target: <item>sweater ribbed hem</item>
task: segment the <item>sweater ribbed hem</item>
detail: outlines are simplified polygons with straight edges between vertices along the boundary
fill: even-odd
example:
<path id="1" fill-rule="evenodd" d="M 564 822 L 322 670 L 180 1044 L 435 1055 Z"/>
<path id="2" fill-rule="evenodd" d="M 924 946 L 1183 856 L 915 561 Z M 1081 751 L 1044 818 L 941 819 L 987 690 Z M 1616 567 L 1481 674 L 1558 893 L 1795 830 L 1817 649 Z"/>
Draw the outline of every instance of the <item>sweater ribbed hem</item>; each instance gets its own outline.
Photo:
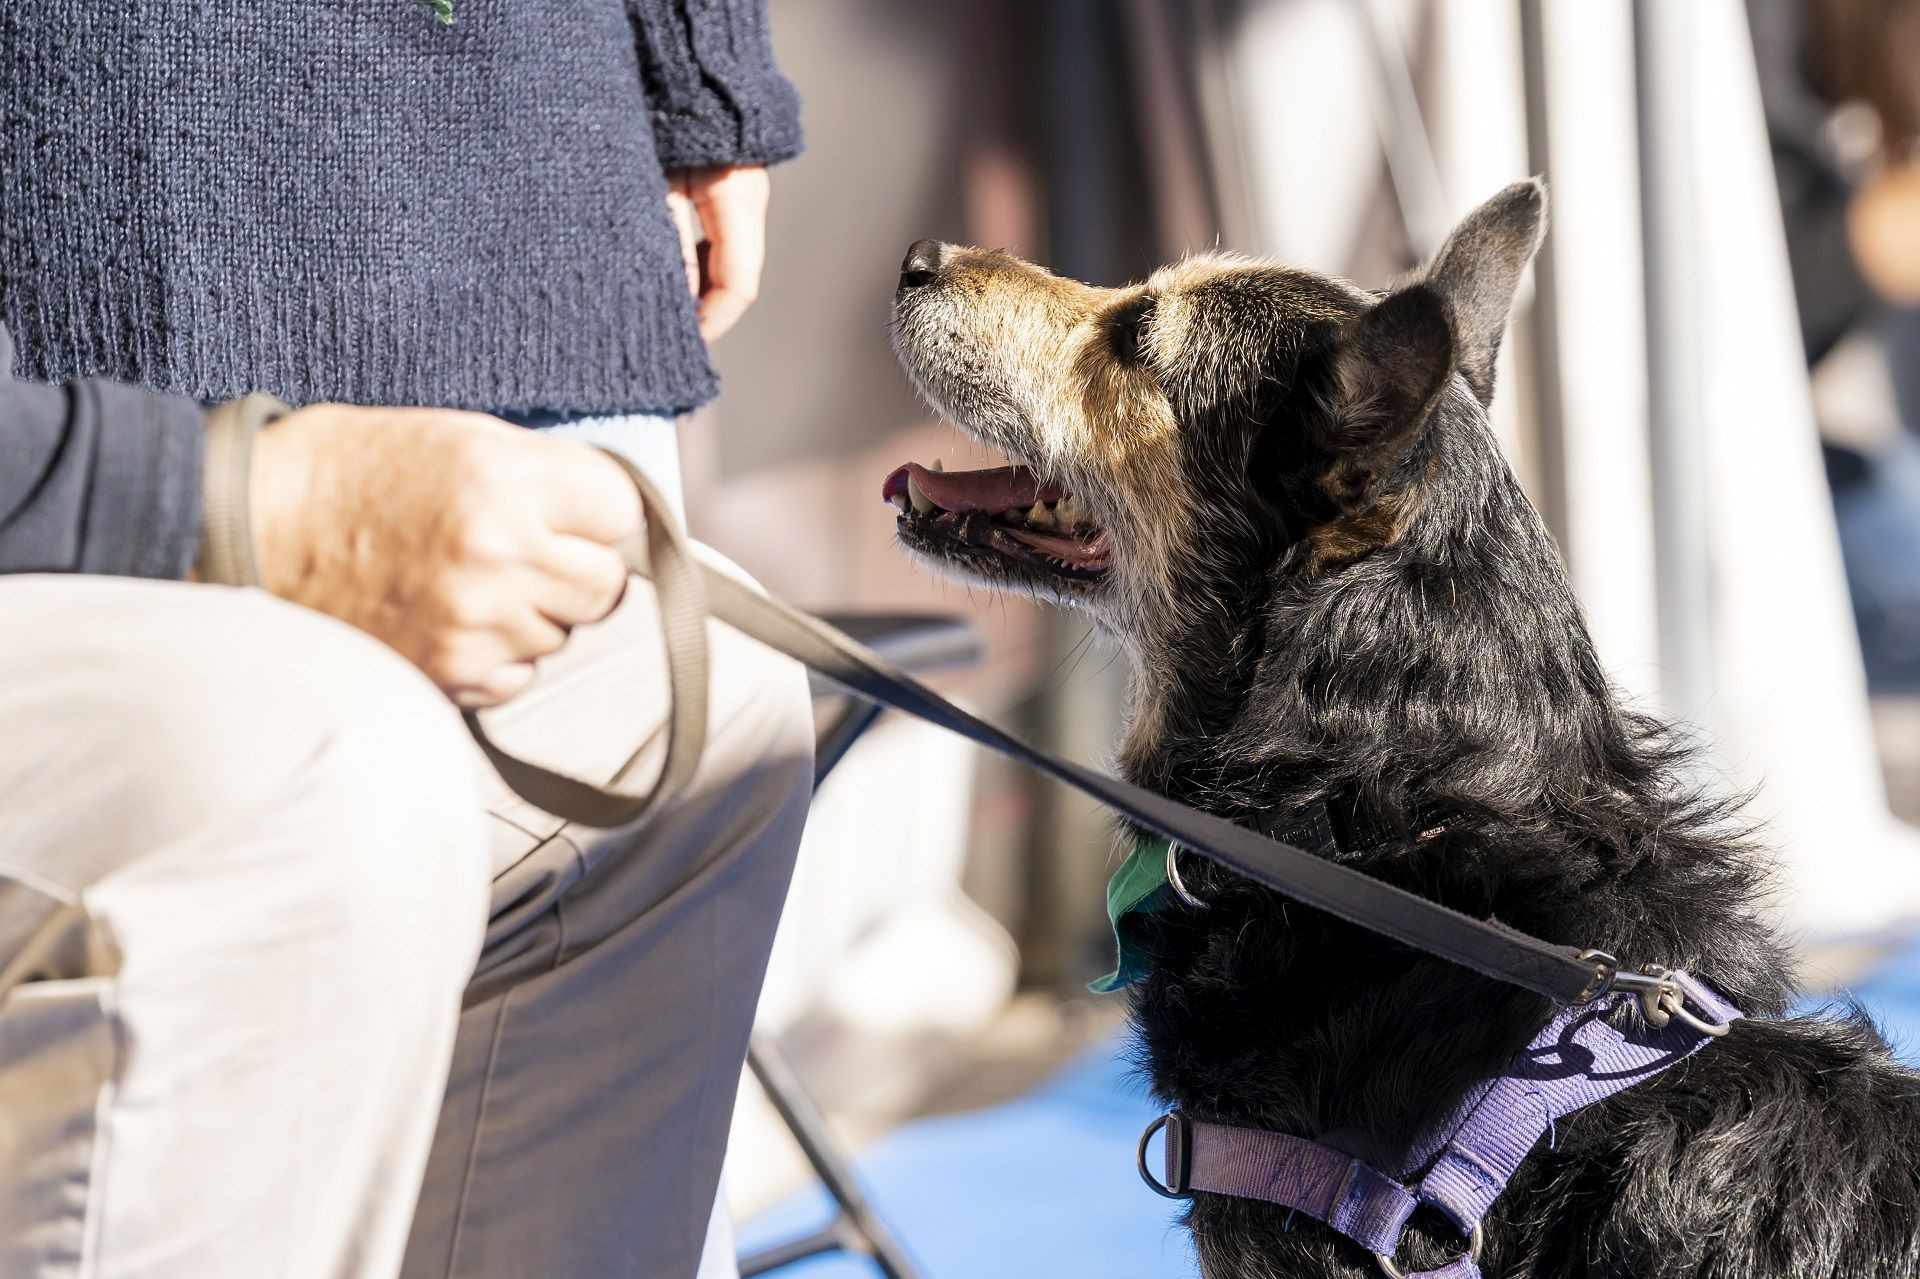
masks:
<path id="1" fill-rule="evenodd" d="M 523 271 L 485 281 L 424 277 L 334 279 L 304 287 L 275 286 L 256 278 L 235 290 L 190 285 L 222 274 L 177 267 L 167 275 L 174 287 L 125 281 L 105 296 L 97 279 L 42 280 L 30 296 L 14 301 L 23 375 L 48 380 L 95 374 L 211 403 L 261 389 L 297 404 L 331 401 L 365 404 L 432 405 L 490 411 L 549 409 L 580 415 L 641 411 L 681 412 L 713 398 L 717 385 L 677 261 L 670 272 L 565 272 L 527 280 Z"/>

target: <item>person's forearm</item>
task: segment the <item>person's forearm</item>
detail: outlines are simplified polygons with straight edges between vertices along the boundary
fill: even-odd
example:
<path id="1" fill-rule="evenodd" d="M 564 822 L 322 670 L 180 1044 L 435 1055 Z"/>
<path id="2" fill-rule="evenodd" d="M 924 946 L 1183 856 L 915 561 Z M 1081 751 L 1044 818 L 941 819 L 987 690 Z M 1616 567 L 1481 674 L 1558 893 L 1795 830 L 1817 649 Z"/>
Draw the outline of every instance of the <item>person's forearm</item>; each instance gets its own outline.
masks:
<path id="1" fill-rule="evenodd" d="M 13 380 L 6 374 L 9 362 L 0 365 L 0 573 L 65 572 L 178 579 L 188 574 L 199 538 L 202 465 L 203 414 L 191 401 L 104 382 L 82 381 L 59 387 Z"/>

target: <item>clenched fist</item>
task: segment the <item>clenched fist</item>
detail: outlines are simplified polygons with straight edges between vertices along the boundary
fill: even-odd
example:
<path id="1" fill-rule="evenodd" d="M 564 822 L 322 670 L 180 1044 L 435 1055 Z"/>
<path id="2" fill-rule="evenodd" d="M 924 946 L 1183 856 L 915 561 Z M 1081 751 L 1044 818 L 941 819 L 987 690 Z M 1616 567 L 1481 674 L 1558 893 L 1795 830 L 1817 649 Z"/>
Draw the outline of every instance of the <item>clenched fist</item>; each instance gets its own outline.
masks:
<path id="1" fill-rule="evenodd" d="M 538 436 L 483 415 L 454 411 L 317 405 L 291 413 L 260 434 L 255 443 L 250 497 L 259 570 L 267 590 L 365 630 L 408 658 L 464 707 L 503 702 L 529 685 L 534 660 L 561 647 L 570 626 L 604 618 L 621 596 L 627 573 L 614 546 L 640 528 L 641 508 L 632 484 L 616 463 L 588 445 Z"/>

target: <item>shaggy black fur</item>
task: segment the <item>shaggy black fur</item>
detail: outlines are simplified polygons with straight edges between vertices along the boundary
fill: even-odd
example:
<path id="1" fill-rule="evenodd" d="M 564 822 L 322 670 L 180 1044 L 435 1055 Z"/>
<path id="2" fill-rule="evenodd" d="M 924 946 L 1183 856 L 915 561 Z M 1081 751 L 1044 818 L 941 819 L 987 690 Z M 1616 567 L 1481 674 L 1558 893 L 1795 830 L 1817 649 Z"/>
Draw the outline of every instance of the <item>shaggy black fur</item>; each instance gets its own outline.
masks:
<path id="1" fill-rule="evenodd" d="M 1789 951 L 1761 919 L 1759 862 L 1733 808 L 1697 790 L 1686 747 L 1661 723 L 1622 707 L 1599 664 L 1554 546 L 1505 464 L 1483 409 L 1514 283 L 1540 235 L 1544 192 L 1524 183 L 1474 215 L 1419 281 L 1381 300 L 1295 272 L 1251 268 L 1211 285 L 1206 322 L 1254 359 L 1209 358 L 1160 370 L 1181 428 L 1187 482 L 1212 495 L 1176 592 L 1175 618 L 1138 659 L 1142 674 L 1171 689 L 1162 723 L 1136 729 L 1122 762 L 1131 779 L 1218 814 L 1245 819 L 1340 794 L 1409 833 L 1442 819 L 1446 833 L 1348 855 L 1365 872 L 1475 915 L 1496 917 L 1542 938 L 1685 968 L 1710 982 L 1753 1018 L 1668 1073 L 1570 1117 L 1533 1155 L 1485 1223 L 1488 1279 L 1890 1279 L 1920 1275 L 1920 1079 L 1897 1066 L 1867 1021 L 1787 1018 Z M 1212 907 L 1158 914 L 1144 928 L 1154 972 L 1133 994 L 1141 1056 L 1156 1095 L 1195 1118 L 1328 1139 L 1385 1169 L 1474 1082 L 1496 1075 L 1550 1015 L 1545 1002 L 1349 926 L 1190 858 L 1188 878 Z M 1201 1194 L 1188 1215 L 1208 1279 L 1374 1275 L 1373 1259 L 1329 1229 L 1264 1203 Z M 1452 1228 L 1417 1216 L 1399 1258 L 1404 1269 L 1439 1265 L 1461 1247 Z"/>

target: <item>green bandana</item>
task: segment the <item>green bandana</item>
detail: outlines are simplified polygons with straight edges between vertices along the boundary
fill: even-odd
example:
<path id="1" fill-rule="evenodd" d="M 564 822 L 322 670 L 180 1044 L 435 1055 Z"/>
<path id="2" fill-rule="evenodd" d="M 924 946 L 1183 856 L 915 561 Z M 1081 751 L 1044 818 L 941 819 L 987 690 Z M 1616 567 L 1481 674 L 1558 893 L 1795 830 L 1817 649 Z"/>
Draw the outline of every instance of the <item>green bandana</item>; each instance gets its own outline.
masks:
<path id="1" fill-rule="evenodd" d="M 1150 965 L 1137 951 L 1137 938 L 1131 946 L 1129 916 L 1161 910 L 1171 904 L 1173 895 L 1165 873 L 1169 840 L 1156 837 L 1138 840 L 1126 859 L 1110 879 L 1106 891 L 1108 915 L 1115 939 L 1118 956 L 1116 970 L 1088 985 L 1094 993 L 1112 993 L 1144 977 Z"/>

